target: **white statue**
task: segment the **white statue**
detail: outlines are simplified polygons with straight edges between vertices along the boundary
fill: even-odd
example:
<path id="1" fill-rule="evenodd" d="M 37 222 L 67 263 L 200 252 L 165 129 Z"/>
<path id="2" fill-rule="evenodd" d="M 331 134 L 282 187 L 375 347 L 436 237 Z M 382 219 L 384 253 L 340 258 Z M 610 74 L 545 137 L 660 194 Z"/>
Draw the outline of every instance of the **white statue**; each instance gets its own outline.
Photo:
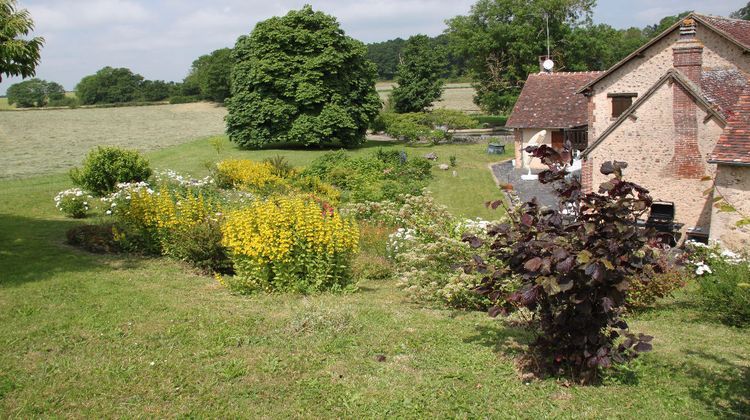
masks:
<path id="1" fill-rule="evenodd" d="M 534 180 L 538 179 L 538 176 L 531 173 L 531 168 L 530 164 L 533 157 L 528 152 L 524 151 L 523 157 L 524 161 L 524 166 L 526 166 L 528 170 L 528 175 L 522 175 L 522 180 Z M 528 143 L 526 145 L 527 147 L 532 146 L 537 146 L 541 144 L 545 138 L 547 134 L 547 130 L 541 130 L 532 136 Z"/>

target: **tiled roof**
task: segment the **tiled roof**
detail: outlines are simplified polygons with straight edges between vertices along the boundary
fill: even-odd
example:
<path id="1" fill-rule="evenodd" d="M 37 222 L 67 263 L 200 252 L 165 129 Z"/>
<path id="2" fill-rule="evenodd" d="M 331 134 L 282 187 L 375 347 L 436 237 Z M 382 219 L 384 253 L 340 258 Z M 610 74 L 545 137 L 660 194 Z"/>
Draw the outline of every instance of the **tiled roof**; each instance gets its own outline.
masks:
<path id="1" fill-rule="evenodd" d="M 559 73 L 537 73 L 529 75 L 518 100 L 506 124 L 510 128 L 568 128 L 587 125 L 587 98 L 583 95 L 575 92 L 598 76 L 603 72 L 561 72 Z"/>
<path id="2" fill-rule="evenodd" d="M 748 81 L 745 75 L 739 70 L 732 68 L 733 69 L 710 70 L 702 72 L 701 79 L 701 90 L 706 99 L 717 106 L 719 111 L 728 119 L 732 114 L 732 110 L 742 92 L 748 85 Z"/>
<path id="3" fill-rule="evenodd" d="M 704 21 L 715 29 L 721 32 L 726 36 L 732 39 L 746 48 L 750 50 L 750 21 L 726 18 L 716 16 L 696 15 L 697 19 Z"/>
<path id="4" fill-rule="evenodd" d="M 685 18 L 692 18 L 729 40 L 747 52 L 750 51 L 750 21 L 740 20 L 692 13 Z M 636 50 L 591 81 L 579 89 L 580 92 L 587 90 L 634 58 L 641 57 L 643 52 L 679 28 L 683 20 L 680 20 Z"/>
<path id="5" fill-rule="evenodd" d="M 716 163 L 750 165 L 750 88 L 745 88 L 740 95 L 738 100 L 733 109 L 733 113 L 720 137 L 714 150 L 710 157 L 709 162 Z"/>

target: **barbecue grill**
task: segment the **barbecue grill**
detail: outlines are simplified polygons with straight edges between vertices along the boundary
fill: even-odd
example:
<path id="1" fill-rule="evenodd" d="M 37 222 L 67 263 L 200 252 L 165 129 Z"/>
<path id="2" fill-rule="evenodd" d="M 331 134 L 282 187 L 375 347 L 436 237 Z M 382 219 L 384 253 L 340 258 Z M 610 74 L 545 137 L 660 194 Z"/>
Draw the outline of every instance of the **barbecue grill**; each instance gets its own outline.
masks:
<path id="1" fill-rule="evenodd" d="M 685 224 L 674 222 L 675 210 L 675 205 L 673 202 L 659 201 L 654 201 L 651 206 L 648 219 L 645 222 L 640 220 L 639 226 L 656 229 L 659 237 L 663 238 L 665 243 L 671 246 L 675 246 L 681 237 L 680 231 Z"/>

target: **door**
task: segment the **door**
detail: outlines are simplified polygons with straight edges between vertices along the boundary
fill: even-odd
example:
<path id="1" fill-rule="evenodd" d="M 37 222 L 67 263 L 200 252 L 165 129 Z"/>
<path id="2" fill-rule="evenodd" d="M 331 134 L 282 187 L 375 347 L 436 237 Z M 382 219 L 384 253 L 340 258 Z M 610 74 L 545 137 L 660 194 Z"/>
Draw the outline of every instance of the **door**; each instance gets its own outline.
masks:
<path id="1" fill-rule="evenodd" d="M 559 130 L 555 130 L 557 131 L 552 131 L 551 136 L 552 134 L 551 140 L 553 149 L 557 151 L 562 151 L 564 146 L 564 135 L 563 131 Z"/>

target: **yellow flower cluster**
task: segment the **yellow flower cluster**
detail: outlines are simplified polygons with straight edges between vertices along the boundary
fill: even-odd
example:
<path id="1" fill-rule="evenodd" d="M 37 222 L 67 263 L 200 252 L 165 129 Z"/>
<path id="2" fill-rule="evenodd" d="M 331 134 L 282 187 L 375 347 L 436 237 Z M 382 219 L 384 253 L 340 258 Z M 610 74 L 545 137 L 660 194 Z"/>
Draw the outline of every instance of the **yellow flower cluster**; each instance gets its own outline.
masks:
<path id="1" fill-rule="evenodd" d="M 248 160 L 225 160 L 217 164 L 217 178 L 223 184 L 238 188 L 254 190 L 287 186 L 287 182 L 285 179 L 273 174 L 273 166 L 267 162 L 256 162 Z"/>
<path id="2" fill-rule="evenodd" d="M 307 258 L 344 256 L 356 253 L 359 240 L 358 226 L 354 221 L 343 218 L 333 209 L 321 205 L 311 200 L 293 196 L 274 199 L 256 203 L 249 207 L 229 213 L 222 228 L 223 243 L 235 256 L 246 257 L 256 264 L 285 263 L 294 259 L 298 262 Z"/>
<path id="3" fill-rule="evenodd" d="M 202 194 L 195 195 L 188 193 L 183 194 L 171 192 L 163 187 L 159 192 L 153 193 L 142 189 L 131 191 L 129 205 L 124 216 L 130 222 L 147 228 L 166 231 L 189 228 L 206 219 L 210 214 L 212 206 L 204 198 Z"/>

